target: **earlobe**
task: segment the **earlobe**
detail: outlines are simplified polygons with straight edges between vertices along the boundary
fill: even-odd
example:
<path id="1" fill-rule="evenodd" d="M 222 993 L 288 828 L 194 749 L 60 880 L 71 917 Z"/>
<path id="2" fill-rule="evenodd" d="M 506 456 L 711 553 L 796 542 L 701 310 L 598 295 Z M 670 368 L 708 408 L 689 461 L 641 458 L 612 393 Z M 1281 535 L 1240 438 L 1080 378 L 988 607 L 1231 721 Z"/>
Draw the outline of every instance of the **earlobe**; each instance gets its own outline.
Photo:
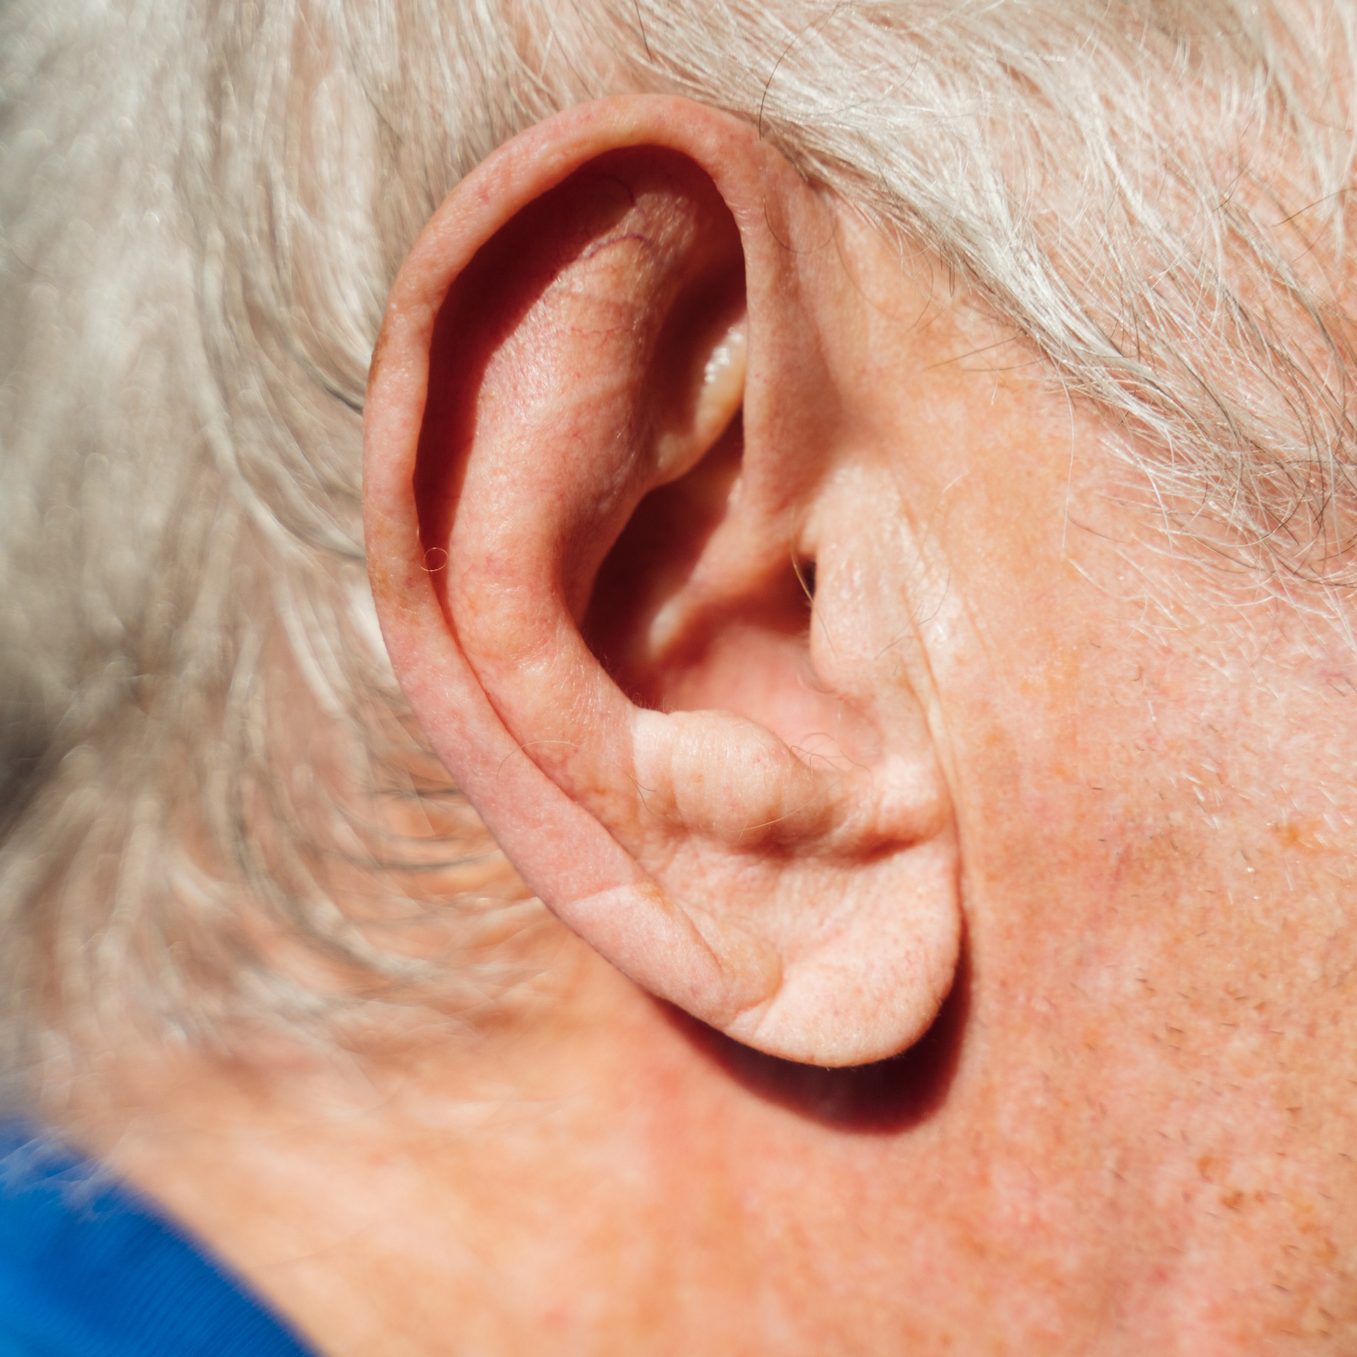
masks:
<path id="1" fill-rule="evenodd" d="M 417 243 L 395 286 L 368 393 L 365 490 L 370 572 L 389 651 L 405 691 L 431 740 L 526 881 L 571 927 L 639 984 L 735 1037 L 776 1055 L 828 1065 L 856 1064 L 900 1051 L 925 1031 L 949 989 L 958 956 L 960 924 L 950 803 L 923 722 L 880 722 L 871 621 L 827 650 L 810 626 L 805 561 L 818 568 L 817 604 L 855 617 L 863 591 L 837 534 L 857 516 L 832 471 L 841 444 L 831 343 L 836 293 L 824 280 L 825 206 L 743 123 L 678 101 L 634 98 L 579 109 L 512 142 L 454 193 Z"/>

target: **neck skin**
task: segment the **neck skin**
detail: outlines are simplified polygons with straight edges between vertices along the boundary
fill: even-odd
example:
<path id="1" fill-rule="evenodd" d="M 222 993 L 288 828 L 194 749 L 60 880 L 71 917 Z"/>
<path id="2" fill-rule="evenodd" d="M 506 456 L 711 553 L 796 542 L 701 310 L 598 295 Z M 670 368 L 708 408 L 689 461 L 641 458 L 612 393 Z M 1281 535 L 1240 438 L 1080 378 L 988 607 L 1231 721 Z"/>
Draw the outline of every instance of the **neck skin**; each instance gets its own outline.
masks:
<path id="1" fill-rule="evenodd" d="M 1315 667 L 1302 684 L 1268 662 L 1286 638 L 1259 645 L 1249 683 L 1226 685 L 1235 720 L 1201 748 L 1220 716 L 1129 668 L 1103 686 L 1106 704 L 1138 725 L 1136 737 L 1107 738 L 1108 714 L 1063 704 L 1062 680 L 1090 693 L 1084 650 L 1054 651 L 1056 673 L 1016 670 L 1011 687 L 1049 722 L 1055 768 L 996 732 L 966 781 L 998 830 L 967 857 L 968 968 L 934 1032 L 901 1060 L 861 1072 L 823 1072 L 778 1064 L 715 1038 L 650 1001 L 564 934 L 553 940 L 558 988 L 533 1016 L 475 1038 L 441 1038 L 367 1056 L 360 1070 L 262 1057 L 244 1071 L 190 1056 L 123 1070 L 78 1119 L 88 1143 L 200 1233 L 326 1352 L 444 1352 L 526 1353 L 635 1351 L 638 1341 L 676 1351 L 1141 1353 L 1348 1352 L 1357 1344 L 1353 1138 L 1350 867 L 1331 802 L 1294 787 L 1339 760 L 1335 687 Z"/>
<path id="2" fill-rule="evenodd" d="M 923 572 L 909 584 L 934 691 L 926 696 L 956 809 L 966 926 L 963 975 L 936 1026 L 913 1052 L 877 1068 L 829 1073 L 778 1064 L 708 1035 L 652 1001 L 558 929 L 541 943 L 552 990 L 517 1022 L 375 1047 L 350 1065 L 256 1053 L 236 1069 L 194 1054 L 129 1058 L 74 1103 L 77 1136 L 199 1232 L 328 1353 L 751 1351 L 757 1352 L 1338 1353 L 1357 1351 L 1357 1168 L 1353 1167 L 1357 942 L 1349 918 L 1357 661 L 1335 628 L 1197 558 L 1134 502 L 1096 429 L 1023 368 L 984 372 L 919 362 L 882 424 L 903 432 L 894 460 L 863 473 L 898 478 Z"/>

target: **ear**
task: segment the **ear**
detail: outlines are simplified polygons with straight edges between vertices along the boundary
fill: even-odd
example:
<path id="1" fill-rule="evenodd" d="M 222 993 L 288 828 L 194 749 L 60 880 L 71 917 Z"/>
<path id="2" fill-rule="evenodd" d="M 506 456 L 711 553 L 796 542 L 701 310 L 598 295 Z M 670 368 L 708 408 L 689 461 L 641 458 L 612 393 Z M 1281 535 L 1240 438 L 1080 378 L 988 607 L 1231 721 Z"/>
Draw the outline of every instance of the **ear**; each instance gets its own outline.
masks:
<path id="1" fill-rule="evenodd" d="M 893 650 L 905 602 L 891 476 L 868 469 L 842 363 L 860 298 L 841 268 L 832 210 L 742 121 L 678 100 L 630 96 L 573 110 L 509 143 L 454 191 L 417 242 L 395 283 L 370 382 L 366 419 L 365 515 L 371 579 L 388 648 L 405 693 L 436 749 L 529 886 L 571 927 L 636 982 L 728 1034 L 774 1055 L 826 1065 L 858 1064 L 903 1050 L 927 1029 L 952 984 L 960 938 L 953 815 L 923 711 Z"/>

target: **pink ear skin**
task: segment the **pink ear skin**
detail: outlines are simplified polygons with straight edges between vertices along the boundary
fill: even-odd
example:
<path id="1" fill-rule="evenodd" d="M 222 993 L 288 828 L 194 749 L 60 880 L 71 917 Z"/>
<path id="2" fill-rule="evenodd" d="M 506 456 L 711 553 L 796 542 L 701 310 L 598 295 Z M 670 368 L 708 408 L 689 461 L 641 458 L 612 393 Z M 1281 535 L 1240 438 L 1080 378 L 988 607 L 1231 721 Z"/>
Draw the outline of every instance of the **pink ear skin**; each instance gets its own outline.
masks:
<path id="1" fill-rule="evenodd" d="M 832 210 L 750 126 L 680 100 L 630 97 L 578 108 L 515 139 L 460 185 L 426 227 L 396 281 L 372 372 L 366 418 L 366 523 L 371 579 L 389 651 L 404 690 L 436 749 L 526 881 L 563 920 L 634 981 L 736 1039 L 781 1057 L 830 1066 L 862 1063 L 904 1050 L 927 1029 L 953 982 L 961 932 L 951 800 L 918 705 L 882 660 L 877 609 L 898 548 L 892 534 L 863 520 L 861 497 L 889 510 L 891 478 L 843 471 L 854 455 L 834 349 L 851 293 L 836 267 Z M 816 563 L 816 608 L 835 609 L 834 644 L 813 624 L 804 588 L 806 561 Z"/>

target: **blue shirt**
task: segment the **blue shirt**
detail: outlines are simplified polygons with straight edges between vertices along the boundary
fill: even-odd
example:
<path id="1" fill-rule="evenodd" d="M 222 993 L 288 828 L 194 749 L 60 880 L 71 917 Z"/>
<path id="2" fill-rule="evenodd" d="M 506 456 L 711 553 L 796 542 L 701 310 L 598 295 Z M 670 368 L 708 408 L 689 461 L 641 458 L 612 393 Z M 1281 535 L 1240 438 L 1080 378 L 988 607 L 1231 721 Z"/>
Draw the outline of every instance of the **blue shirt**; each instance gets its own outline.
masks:
<path id="1" fill-rule="evenodd" d="M 220 1264 L 127 1187 L 112 1180 L 108 1173 L 21 1122 L 0 1122 L 0 1357 L 244 1357 L 307 1357 L 308 1349 Z"/>

